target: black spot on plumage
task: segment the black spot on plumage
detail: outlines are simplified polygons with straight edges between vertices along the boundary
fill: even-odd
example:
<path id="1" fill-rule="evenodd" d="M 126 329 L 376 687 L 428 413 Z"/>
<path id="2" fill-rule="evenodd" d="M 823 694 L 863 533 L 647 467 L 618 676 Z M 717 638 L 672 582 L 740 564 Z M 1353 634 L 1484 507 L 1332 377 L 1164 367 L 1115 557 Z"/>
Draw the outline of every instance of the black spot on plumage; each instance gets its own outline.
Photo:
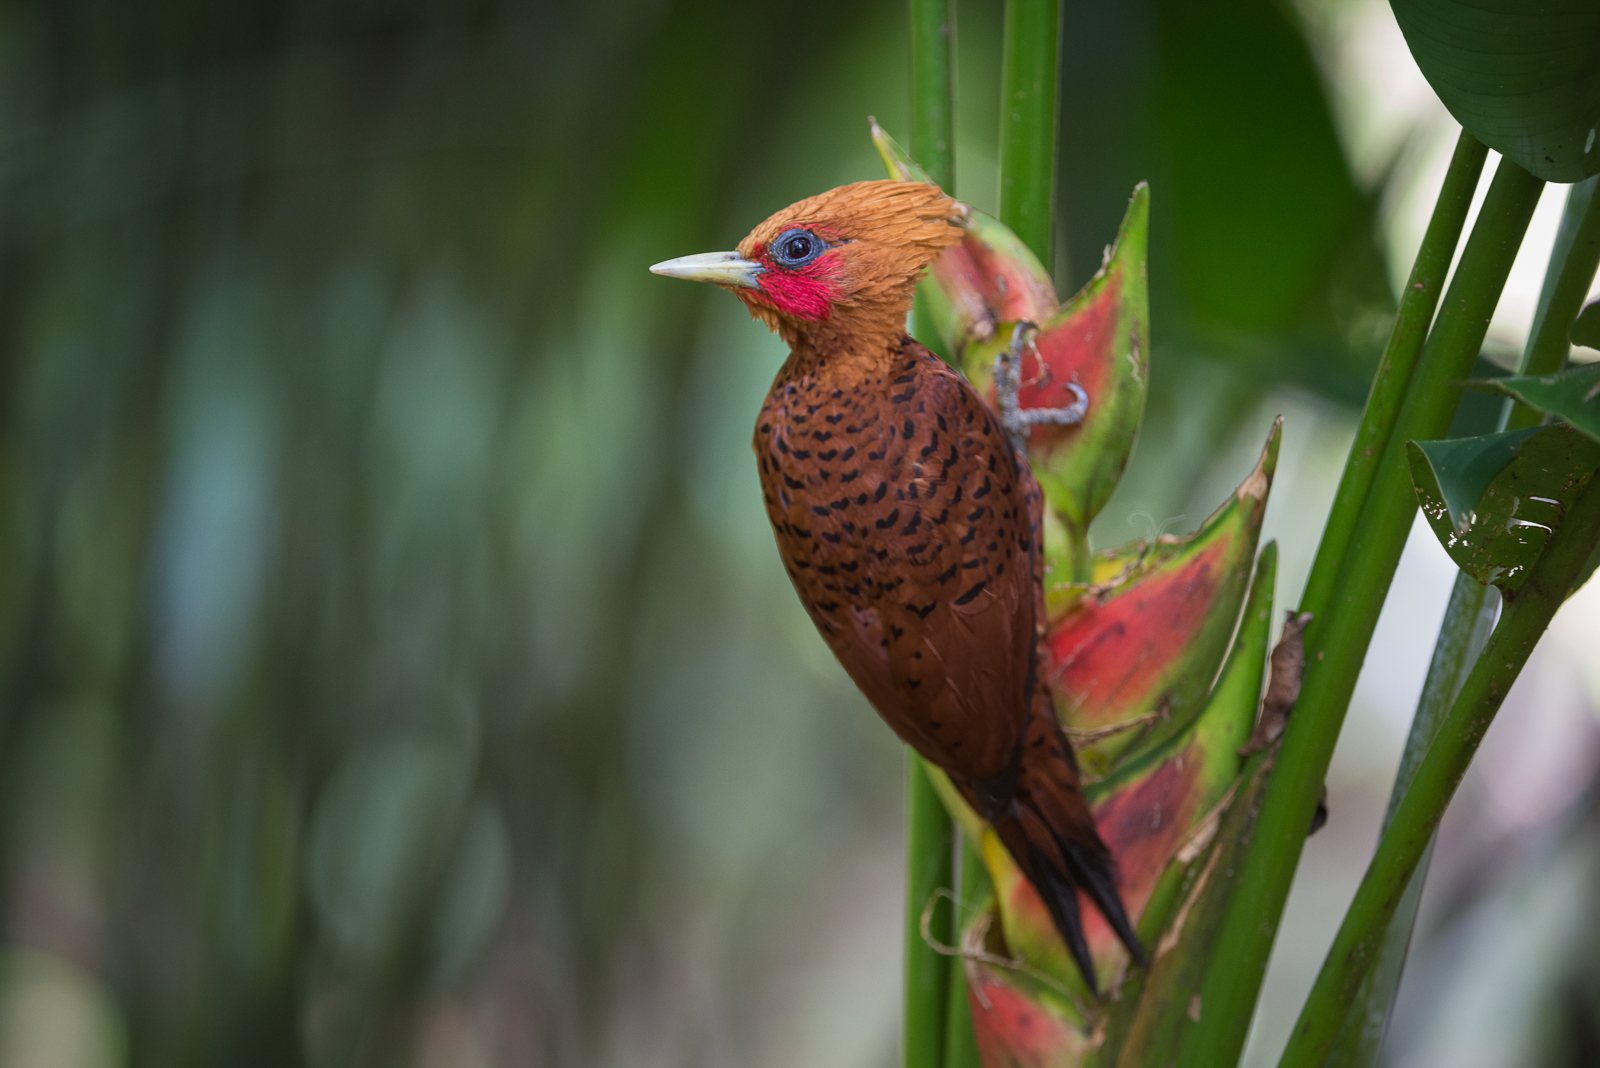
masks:
<path id="1" fill-rule="evenodd" d="M 940 584 L 944 584 L 954 578 L 957 572 L 959 565 L 953 564 L 949 569 L 937 577 L 935 581 Z"/>
<path id="2" fill-rule="evenodd" d="M 840 458 L 847 461 L 853 457 L 856 451 L 855 446 L 851 445 L 845 449 Z"/>
<path id="3" fill-rule="evenodd" d="M 860 475 L 860 468 L 855 468 L 841 476 L 841 483 L 848 483 L 855 480 Z"/>
<path id="4" fill-rule="evenodd" d="M 891 402 L 898 404 L 908 402 L 914 397 L 915 393 L 914 387 L 908 387 L 904 392 L 891 396 Z M 910 433 L 908 429 L 906 436 L 910 437 Z"/>
<path id="5" fill-rule="evenodd" d="M 921 619 L 925 619 L 937 606 L 937 602 L 931 602 L 923 606 L 911 606 L 911 611 L 915 612 Z"/>
<path id="6" fill-rule="evenodd" d="M 803 461 L 810 459 L 811 453 L 807 450 L 803 450 L 795 449 L 792 454 L 795 458 Z"/>
<path id="7" fill-rule="evenodd" d="M 913 438 L 915 434 L 915 429 L 913 421 L 909 418 L 905 420 L 903 428 L 903 437 L 909 440 Z"/>
<path id="8" fill-rule="evenodd" d="M 989 477 L 985 476 L 982 484 L 973 494 L 974 499 L 980 498 L 987 495 L 991 490 L 991 485 Z"/>
<path id="9" fill-rule="evenodd" d="M 830 449 L 817 454 L 818 459 L 825 462 L 833 460 L 838 453 L 838 449 Z"/>
<path id="10" fill-rule="evenodd" d="M 965 605 L 977 597 L 986 588 L 986 580 L 980 580 L 971 587 L 955 600 L 954 604 L 961 606 Z"/>
<path id="11" fill-rule="evenodd" d="M 880 519 L 876 523 L 877 529 L 888 529 L 894 525 L 898 520 L 899 516 L 899 511 L 897 507 L 891 511 L 888 515 Z"/>
<path id="12" fill-rule="evenodd" d="M 900 533 L 904 536 L 908 536 L 914 534 L 920 526 L 922 519 L 922 514 L 919 512 L 914 514 L 911 520 L 906 526 L 902 528 Z"/>
<path id="13" fill-rule="evenodd" d="M 816 506 L 811 506 L 811 511 L 815 514 L 821 516 L 827 516 L 829 512 L 828 508 L 824 506 Z"/>
<path id="14" fill-rule="evenodd" d="M 872 498 L 875 503 L 883 500 L 887 492 L 888 486 L 887 481 L 879 484 Z"/>
<path id="15" fill-rule="evenodd" d="M 785 485 L 789 488 L 798 490 L 804 488 L 805 484 L 803 480 L 797 480 L 790 476 L 787 472 L 783 472 L 782 475 Z"/>

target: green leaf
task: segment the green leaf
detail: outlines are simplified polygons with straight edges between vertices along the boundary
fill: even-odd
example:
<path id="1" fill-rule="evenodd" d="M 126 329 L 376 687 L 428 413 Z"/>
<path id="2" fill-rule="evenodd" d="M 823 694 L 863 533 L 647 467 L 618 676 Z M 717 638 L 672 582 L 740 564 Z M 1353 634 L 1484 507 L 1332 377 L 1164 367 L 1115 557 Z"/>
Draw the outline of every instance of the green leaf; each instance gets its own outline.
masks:
<path id="1" fill-rule="evenodd" d="M 1392 8 L 1416 62 L 1443 103 L 1462 126 L 1492 148 L 1545 181 L 1576 182 L 1600 172 L 1600 29 L 1600 5 L 1591 0 L 1551 0 L 1534 6 L 1523 0 L 1391 0 Z"/>
<path id="2" fill-rule="evenodd" d="M 1448 441 L 1407 442 L 1412 479 L 1424 513 L 1441 543 L 1458 566 L 1479 582 L 1492 583 L 1510 597 L 1521 586 L 1555 528 L 1559 526 L 1569 506 L 1600 466 L 1600 446 L 1566 426 L 1558 425 Z"/>
<path id="3" fill-rule="evenodd" d="M 1573 345 L 1596 349 L 1600 349 L 1600 301 L 1595 301 L 1583 308 L 1570 330 L 1569 338 Z"/>
<path id="4" fill-rule="evenodd" d="M 1493 379 L 1476 379 L 1465 383 L 1468 387 L 1479 391 L 1509 396 L 1533 409 L 1550 414 L 1566 422 L 1596 441 L 1600 441 L 1600 363 L 1573 365 L 1555 375 L 1511 376 Z"/>

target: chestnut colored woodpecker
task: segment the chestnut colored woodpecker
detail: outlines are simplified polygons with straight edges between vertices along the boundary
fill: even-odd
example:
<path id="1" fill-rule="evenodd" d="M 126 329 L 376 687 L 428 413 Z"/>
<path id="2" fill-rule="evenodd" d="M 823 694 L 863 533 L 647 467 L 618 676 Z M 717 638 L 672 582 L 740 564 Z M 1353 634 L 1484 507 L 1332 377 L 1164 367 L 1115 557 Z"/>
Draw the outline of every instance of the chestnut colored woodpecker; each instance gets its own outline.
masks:
<path id="1" fill-rule="evenodd" d="M 1097 984 L 1081 927 L 1077 891 L 1084 891 L 1137 960 L 1144 958 L 1117 891 L 1114 865 L 1081 791 L 1075 757 L 1057 722 L 1041 671 L 1043 620 L 1040 493 L 1027 463 L 992 410 L 966 380 L 904 332 L 916 281 L 941 249 L 961 239 L 964 207 L 926 183 L 867 181 L 844 186 L 793 204 L 756 227 L 733 252 L 690 256 L 654 265 L 657 274 L 714 283 L 736 295 L 792 348 L 760 410 L 754 442 L 765 502 L 785 568 L 811 618 L 846 671 L 900 738 L 941 770 L 998 835 L 1040 895 L 1092 990 Z M 1014 393 L 1001 402 L 1016 423 Z"/>

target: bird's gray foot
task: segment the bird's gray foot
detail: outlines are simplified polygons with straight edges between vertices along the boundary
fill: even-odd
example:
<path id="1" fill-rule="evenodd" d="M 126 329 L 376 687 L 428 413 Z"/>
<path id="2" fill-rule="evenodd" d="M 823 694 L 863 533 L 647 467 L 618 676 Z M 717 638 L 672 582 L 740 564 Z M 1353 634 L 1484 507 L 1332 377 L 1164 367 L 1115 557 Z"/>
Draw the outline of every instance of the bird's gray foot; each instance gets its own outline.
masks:
<path id="1" fill-rule="evenodd" d="M 1023 409 L 1019 407 L 1018 396 L 1021 386 L 1022 355 L 1038 330 L 1035 323 L 1020 320 L 1015 326 L 1010 345 L 995 358 L 994 375 L 1001 426 L 1018 449 L 1024 449 L 1031 428 L 1040 425 L 1069 426 L 1079 424 L 1088 412 L 1088 396 L 1076 382 L 1066 382 L 1066 387 L 1075 397 L 1074 403 L 1064 408 L 1043 408 Z"/>

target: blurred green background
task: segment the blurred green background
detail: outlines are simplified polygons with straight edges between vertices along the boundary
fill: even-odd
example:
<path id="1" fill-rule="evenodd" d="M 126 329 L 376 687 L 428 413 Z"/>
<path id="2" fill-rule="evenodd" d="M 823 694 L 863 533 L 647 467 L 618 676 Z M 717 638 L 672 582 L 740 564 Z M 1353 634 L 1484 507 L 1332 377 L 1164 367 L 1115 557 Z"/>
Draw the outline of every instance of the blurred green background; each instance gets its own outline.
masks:
<path id="1" fill-rule="evenodd" d="M 865 117 L 906 132 L 908 59 L 903 5 L 829 0 L 803 5 L 648 0 L 598 5 L 433 0 L 0 4 L 0 1066 L 885 1066 L 895 1062 L 901 750 L 830 659 L 787 588 L 759 504 L 748 429 L 783 348 L 722 294 L 649 276 L 648 263 L 733 244 L 771 210 L 835 184 L 880 176 Z M 1276 411 L 1290 413 L 1272 532 L 1285 539 L 1285 600 L 1298 589 L 1415 240 L 1448 123 L 1430 96 L 1399 107 L 1382 80 L 1396 58 L 1381 1 L 1144 0 L 1064 10 L 1058 278 L 1068 293 L 1092 274 L 1136 180 L 1152 181 L 1153 382 L 1145 434 L 1125 484 L 1095 530 L 1100 544 L 1193 527 L 1242 475 Z M 1335 776 L 1334 825 L 1307 859 L 1358 876 L 1450 577 L 1434 560 L 1395 670 L 1368 695 L 1375 741 Z M 960 5 L 958 195 L 994 209 L 1000 4 Z M 1576 708 L 1566 783 L 1593 776 L 1593 683 L 1574 681 L 1561 699 Z M 1440 926 L 1490 891 L 1465 883 Z M 1532 824 L 1569 812 L 1574 790 Z"/>

